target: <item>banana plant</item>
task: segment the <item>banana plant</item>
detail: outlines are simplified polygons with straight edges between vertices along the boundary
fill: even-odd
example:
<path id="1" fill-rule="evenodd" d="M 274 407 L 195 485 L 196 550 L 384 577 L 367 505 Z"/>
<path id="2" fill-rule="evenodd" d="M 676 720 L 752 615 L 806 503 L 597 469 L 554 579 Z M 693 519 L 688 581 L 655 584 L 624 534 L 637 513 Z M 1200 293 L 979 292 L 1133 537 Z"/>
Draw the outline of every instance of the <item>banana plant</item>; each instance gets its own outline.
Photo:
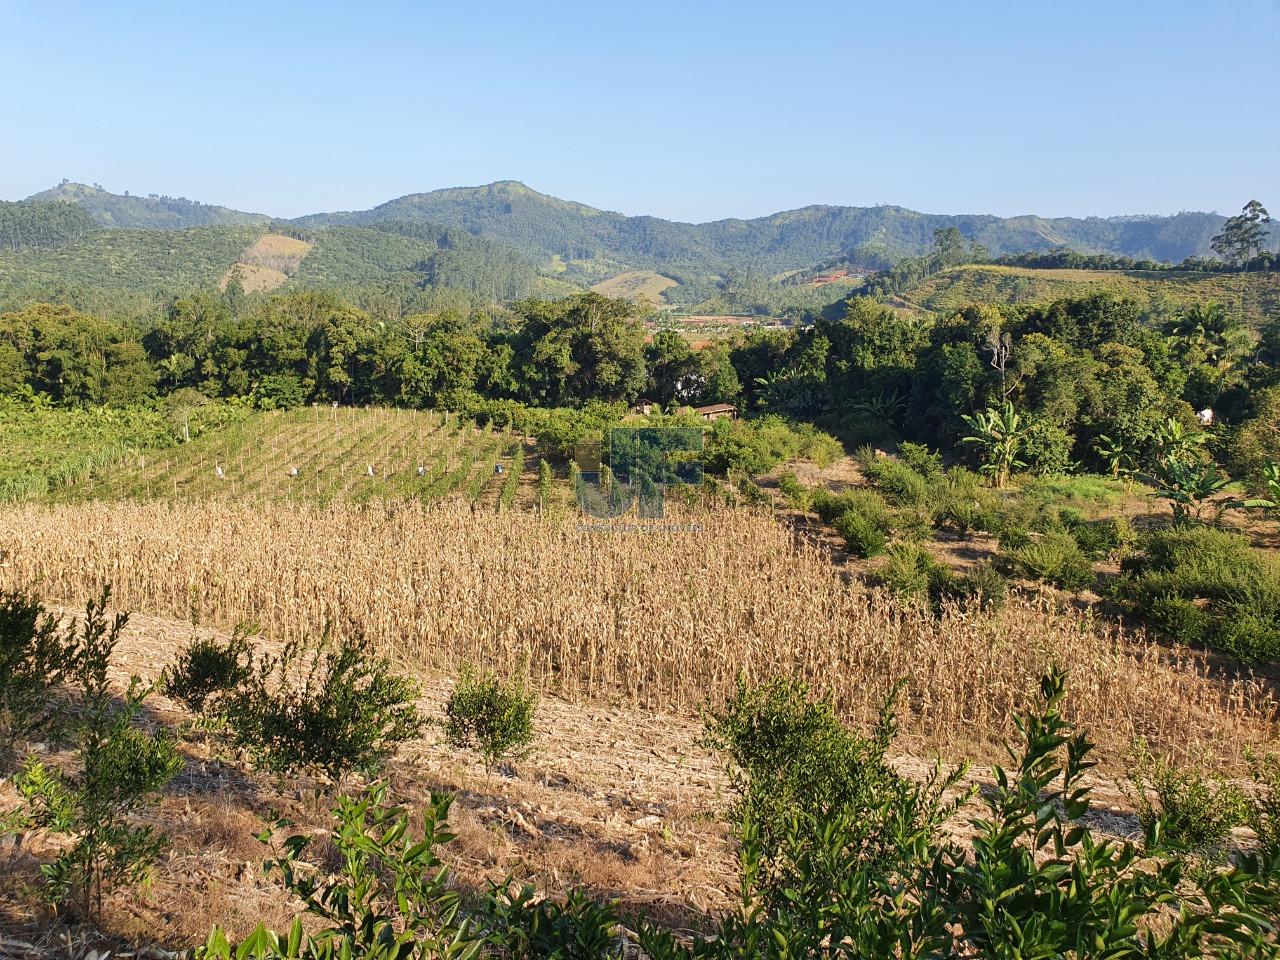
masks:
<path id="1" fill-rule="evenodd" d="M 1157 496 L 1170 502 L 1175 525 L 1181 525 L 1193 518 L 1199 520 L 1204 508 L 1212 498 L 1223 491 L 1231 483 L 1230 478 L 1220 472 L 1216 464 L 1189 460 L 1176 455 L 1159 458 L 1149 478 L 1156 489 Z M 1218 513 L 1241 504 L 1234 501 L 1227 501 L 1219 506 Z"/>
<path id="2" fill-rule="evenodd" d="M 1199 455 L 1209 437 L 1206 433 L 1188 430 L 1181 422 L 1173 418 L 1167 418 L 1163 424 L 1157 428 L 1154 435 L 1157 459 L 1162 461 L 1177 460 L 1188 462 Z"/>
<path id="3" fill-rule="evenodd" d="M 1133 477 L 1136 471 L 1136 462 L 1131 448 L 1122 440 L 1114 439 L 1104 434 L 1098 436 L 1094 446 L 1095 451 L 1108 465 L 1111 476 L 1115 479 L 1123 479 L 1127 489 L 1131 486 Z"/>
<path id="4" fill-rule="evenodd" d="M 990 407 L 972 416 L 962 414 L 962 418 L 974 433 L 962 438 L 962 442 L 977 446 L 982 463 L 980 470 L 992 478 L 992 485 L 998 489 L 1005 488 L 1014 468 L 1025 466 L 1024 462 L 1017 458 L 1018 451 L 1030 427 L 1030 423 L 1017 412 L 1011 402 L 1005 401 L 998 407 Z"/>
<path id="5" fill-rule="evenodd" d="M 1241 502 L 1241 506 L 1264 509 L 1270 512 L 1280 511 L 1280 462 L 1274 461 L 1268 461 L 1263 468 L 1262 474 L 1266 492 L 1263 496 Z"/>

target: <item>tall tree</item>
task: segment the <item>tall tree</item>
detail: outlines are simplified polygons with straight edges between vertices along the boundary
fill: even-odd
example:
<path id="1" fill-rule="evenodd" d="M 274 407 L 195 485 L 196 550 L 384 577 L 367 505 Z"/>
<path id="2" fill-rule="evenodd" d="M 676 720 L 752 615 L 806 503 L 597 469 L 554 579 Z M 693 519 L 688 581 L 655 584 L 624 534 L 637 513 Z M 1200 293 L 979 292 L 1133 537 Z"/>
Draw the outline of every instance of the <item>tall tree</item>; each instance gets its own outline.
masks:
<path id="1" fill-rule="evenodd" d="M 1251 200 L 1244 207 L 1241 214 L 1228 218 L 1224 224 L 1220 233 L 1211 240 L 1211 249 L 1223 259 L 1234 266 L 1242 265 L 1262 251 L 1267 241 L 1268 233 L 1266 228 L 1272 221 L 1267 211 L 1258 200 Z"/>

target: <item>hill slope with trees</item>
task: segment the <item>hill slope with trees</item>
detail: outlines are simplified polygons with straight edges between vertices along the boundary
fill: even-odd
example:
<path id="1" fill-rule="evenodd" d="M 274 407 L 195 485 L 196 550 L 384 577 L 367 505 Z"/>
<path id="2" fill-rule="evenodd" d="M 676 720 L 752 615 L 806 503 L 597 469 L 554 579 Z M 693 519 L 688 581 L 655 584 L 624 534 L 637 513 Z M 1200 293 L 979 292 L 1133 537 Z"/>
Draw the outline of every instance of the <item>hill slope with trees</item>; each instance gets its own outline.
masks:
<path id="1" fill-rule="evenodd" d="M 156 229 L 175 230 L 214 225 L 231 226 L 264 225 L 273 219 L 267 215 L 240 211 L 187 199 L 152 194 L 145 197 L 111 193 L 100 186 L 64 181 L 57 186 L 33 195 L 30 201 L 61 201 L 74 204 L 88 212 L 95 222 L 105 227 L 132 229 Z"/>
<path id="2" fill-rule="evenodd" d="M 1076 249 L 1171 261 L 1208 252 L 1212 238 L 1226 220 L 1217 214 L 1181 213 L 1170 217 L 1058 218 L 925 214 L 895 206 L 855 207 L 816 205 L 748 220 L 729 219 L 700 224 L 679 223 L 646 216 L 627 216 L 544 195 L 516 181 L 506 181 L 473 188 L 455 188 L 405 196 L 366 211 L 315 214 L 296 222 L 309 225 L 367 225 L 386 220 L 431 221 L 500 240 L 531 254 L 574 260 L 613 259 L 641 267 L 663 266 L 720 273 L 728 266 L 749 264 L 763 269 L 790 270 L 852 251 L 868 266 L 881 267 L 889 259 L 926 252 L 936 230 L 953 226 L 995 255 L 1070 246 Z"/>

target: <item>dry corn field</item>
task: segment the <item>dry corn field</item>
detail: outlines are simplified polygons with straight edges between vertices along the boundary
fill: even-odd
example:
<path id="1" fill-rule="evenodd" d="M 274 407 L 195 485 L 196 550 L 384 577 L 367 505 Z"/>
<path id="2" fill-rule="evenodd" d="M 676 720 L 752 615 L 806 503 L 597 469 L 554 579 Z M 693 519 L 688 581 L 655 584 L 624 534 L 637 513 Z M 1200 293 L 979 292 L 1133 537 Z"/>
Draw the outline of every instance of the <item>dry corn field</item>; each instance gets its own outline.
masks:
<path id="1" fill-rule="evenodd" d="M 826 692 L 853 723 L 866 725 L 899 677 L 908 681 L 900 706 L 901 727 L 917 747 L 983 755 L 1012 731 L 1012 719 L 1053 660 L 1072 671 L 1072 709 L 1113 761 L 1120 762 L 1135 736 L 1168 753 L 1222 769 L 1236 769 L 1245 748 L 1274 741 L 1280 728 L 1274 684 L 1259 678 L 1219 679 L 1198 654 L 1175 652 L 1044 602 L 1016 601 L 999 614 L 953 611 L 938 619 L 872 593 L 766 514 L 733 509 L 681 517 L 640 532 L 600 532 L 569 517 L 477 510 L 466 504 L 326 505 L 220 502 L 197 504 L 133 503 L 13 507 L 0 512 L 0 586 L 36 585 L 46 596 L 78 603 L 105 583 L 114 584 L 116 606 L 162 616 L 185 618 L 194 610 L 211 625 L 257 624 L 265 635 L 282 640 L 325 629 L 362 631 L 421 676 L 439 677 L 466 660 L 503 670 L 526 669 L 538 686 L 571 700 L 601 699 L 687 714 L 730 688 L 740 670 L 755 678 L 778 673 L 801 675 Z"/>

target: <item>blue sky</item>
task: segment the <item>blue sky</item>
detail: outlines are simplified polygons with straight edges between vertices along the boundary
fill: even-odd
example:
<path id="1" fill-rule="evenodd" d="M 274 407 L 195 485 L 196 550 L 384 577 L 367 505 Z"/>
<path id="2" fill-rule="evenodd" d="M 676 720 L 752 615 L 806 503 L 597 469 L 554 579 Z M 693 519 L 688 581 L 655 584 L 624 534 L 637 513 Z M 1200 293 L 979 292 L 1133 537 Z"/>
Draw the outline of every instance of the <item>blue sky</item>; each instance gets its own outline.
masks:
<path id="1" fill-rule="evenodd" d="M 1280 209 L 1280 115 L 1274 95 L 1280 52 L 1280 0 L 966 3 L 534 3 L 129 3 L 0 0 L 0 198 L 17 199 L 67 178 L 139 193 L 168 193 L 281 216 L 369 206 L 406 193 L 513 178 L 548 193 L 610 209 L 688 220 L 757 215 L 810 203 L 899 204 L 928 212 L 1067 215 L 1236 210 L 1253 196 Z"/>

